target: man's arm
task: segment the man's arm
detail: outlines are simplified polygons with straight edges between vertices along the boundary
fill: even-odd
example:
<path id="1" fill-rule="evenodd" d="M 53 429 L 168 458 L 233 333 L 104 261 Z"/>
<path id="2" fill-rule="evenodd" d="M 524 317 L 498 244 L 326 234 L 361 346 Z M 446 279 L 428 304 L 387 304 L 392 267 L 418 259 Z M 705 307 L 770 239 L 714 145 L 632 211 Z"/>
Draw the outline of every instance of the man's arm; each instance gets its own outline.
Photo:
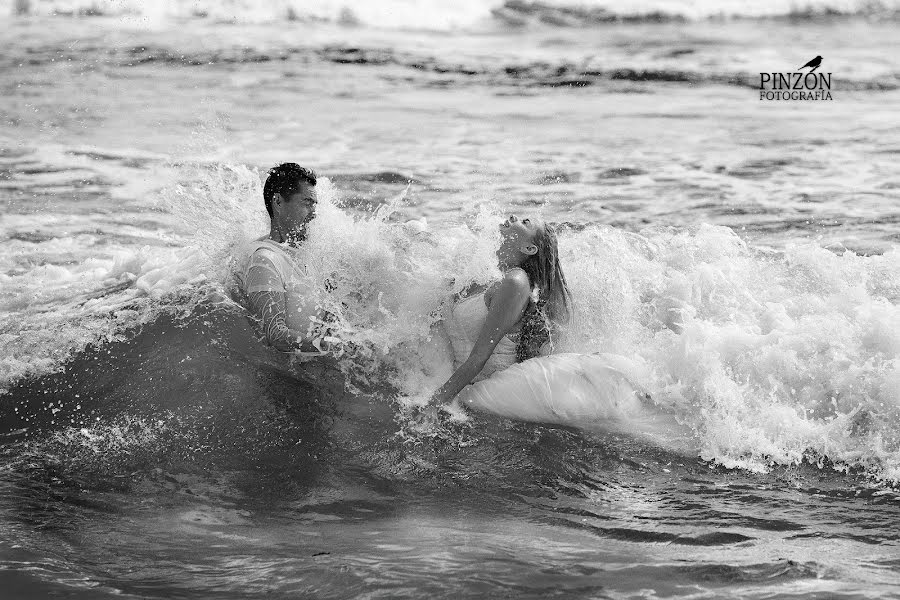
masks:
<path id="1" fill-rule="evenodd" d="M 260 318 L 263 333 L 268 344 L 280 351 L 285 352 L 301 349 L 301 333 L 288 327 L 285 321 L 285 293 L 274 291 L 257 291 L 249 294 L 250 308 L 255 315 Z"/>
<path id="2" fill-rule="evenodd" d="M 272 260 L 263 253 L 256 253 L 249 270 L 246 293 L 250 304 L 249 308 L 261 321 L 262 331 L 268 344 L 280 351 L 287 352 L 298 350 L 317 353 L 321 351 L 309 342 L 303 340 L 304 333 L 288 327 L 286 320 L 286 290 L 282 276 Z"/>

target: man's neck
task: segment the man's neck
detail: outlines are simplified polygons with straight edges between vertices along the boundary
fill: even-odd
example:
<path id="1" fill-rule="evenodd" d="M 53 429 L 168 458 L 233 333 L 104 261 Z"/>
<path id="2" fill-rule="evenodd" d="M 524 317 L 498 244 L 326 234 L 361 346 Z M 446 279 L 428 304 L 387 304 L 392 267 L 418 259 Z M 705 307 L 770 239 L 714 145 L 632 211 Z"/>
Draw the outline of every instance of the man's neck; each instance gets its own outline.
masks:
<path id="1" fill-rule="evenodd" d="M 287 243 L 292 246 L 297 246 L 304 241 L 306 237 L 304 230 L 294 235 L 288 235 L 273 225 L 270 230 L 269 239 L 277 243 Z"/>

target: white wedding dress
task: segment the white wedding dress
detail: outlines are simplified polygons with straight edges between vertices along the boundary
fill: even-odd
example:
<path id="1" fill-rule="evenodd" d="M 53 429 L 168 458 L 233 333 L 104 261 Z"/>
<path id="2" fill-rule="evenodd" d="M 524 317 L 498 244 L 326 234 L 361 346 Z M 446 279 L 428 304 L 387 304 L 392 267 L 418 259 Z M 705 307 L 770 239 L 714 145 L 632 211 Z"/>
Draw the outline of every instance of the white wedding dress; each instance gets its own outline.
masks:
<path id="1" fill-rule="evenodd" d="M 515 341 L 505 335 L 477 378 L 459 394 L 454 402 L 471 409 L 516 420 L 619 432 L 649 437 L 669 447 L 674 440 L 683 440 L 690 435 L 673 418 L 656 407 L 646 389 L 637 382 L 647 377 L 637 362 L 624 356 L 598 353 L 563 353 L 533 358 L 520 363 L 515 362 Z M 468 357 L 487 316 L 488 310 L 482 293 L 456 302 L 445 315 L 444 323 L 453 352 L 456 367 Z"/>

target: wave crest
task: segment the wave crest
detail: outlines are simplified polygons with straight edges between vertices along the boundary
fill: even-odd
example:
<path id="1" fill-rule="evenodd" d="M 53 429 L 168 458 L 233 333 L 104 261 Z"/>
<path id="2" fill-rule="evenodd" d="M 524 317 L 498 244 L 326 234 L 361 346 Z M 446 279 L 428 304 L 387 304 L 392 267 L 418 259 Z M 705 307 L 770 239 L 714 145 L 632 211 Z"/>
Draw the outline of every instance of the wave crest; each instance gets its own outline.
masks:
<path id="1" fill-rule="evenodd" d="M 515 26 L 538 25 L 548 27 L 585 27 L 618 22 L 646 22 L 691 21 L 714 19 L 771 18 L 810 19 L 839 16 L 896 17 L 900 8 L 898 0 L 810 0 L 800 3 L 789 0 L 768 0 L 750 3 L 739 1 L 645 0 L 630 3 L 624 0 L 554 1 L 529 2 L 522 0 L 508 0 L 492 4 L 476 0 L 466 0 L 449 3 L 436 0 L 380 0 L 376 2 L 349 0 L 337 3 L 323 1 L 287 0 L 268 2 L 261 0 L 167 0 L 156 2 L 145 2 L 138 0 L 1 0 L 0 13 L 9 15 L 43 14 L 87 17 L 109 15 L 122 15 L 145 21 L 188 18 L 243 23 L 266 23 L 290 21 L 323 22 L 387 29 L 457 30 L 483 26 L 493 19 L 501 24 Z"/>

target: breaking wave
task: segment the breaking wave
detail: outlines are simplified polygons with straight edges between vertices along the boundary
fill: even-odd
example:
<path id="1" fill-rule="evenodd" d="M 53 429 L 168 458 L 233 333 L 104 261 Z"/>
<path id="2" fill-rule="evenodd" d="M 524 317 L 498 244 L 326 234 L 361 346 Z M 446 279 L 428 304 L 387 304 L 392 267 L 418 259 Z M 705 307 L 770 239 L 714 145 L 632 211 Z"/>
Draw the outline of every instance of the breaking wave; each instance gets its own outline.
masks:
<path id="1" fill-rule="evenodd" d="M 757 470 L 809 461 L 842 469 L 861 468 L 882 479 L 900 479 L 900 257 L 897 250 L 870 257 L 805 245 L 774 251 L 749 245 L 728 228 L 703 225 L 688 229 L 647 229 L 638 234 L 582 223 L 564 228 L 560 248 L 577 304 L 577 321 L 561 349 L 574 352 L 611 352 L 633 357 L 648 368 L 647 386 L 657 403 L 696 433 L 701 457 L 728 466 Z M 85 399 L 117 406 L 115 412 L 153 419 L 141 406 L 177 412 L 187 404 L 205 405 L 204 380 L 220 392 L 229 385 L 255 386 L 252 365 L 262 363 L 287 374 L 291 369 L 257 343 L 241 308 L 228 298 L 231 266 L 247 240 L 265 233 L 265 215 L 254 199 L 260 194 L 258 173 L 243 166 L 203 165 L 185 175 L 195 185 L 167 188 L 161 203 L 195 233 L 187 247 L 147 249 L 88 264 L 39 267 L 3 279 L 22 299 L 51 288 L 43 303 L 4 301 L 2 379 L 4 412 L 14 407 L 24 429 L 36 421 L 73 423 L 75 439 L 89 445 L 96 431 L 77 429 L 93 417 Z M 500 216 L 492 205 L 470 205 L 466 221 L 434 232 L 424 220 L 400 222 L 391 215 L 404 203 L 403 193 L 371 214 L 352 213 L 338 204 L 328 180 L 322 180 L 318 215 L 311 228 L 306 260 L 320 282 L 314 298 L 335 316 L 334 331 L 346 350 L 338 369 L 366 383 L 376 383 L 383 403 L 428 393 L 447 375 L 447 359 L 428 342 L 440 300 L 472 281 L 487 281 L 497 275 L 494 257 Z M 99 380 L 79 376 L 95 360 L 112 361 Z M 311 375 L 301 392 L 311 399 L 322 393 L 322 378 Z M 203 379 L 211 364 L 229 376 Z M 191 372 L 181 385 L 170 363 L 177 358 L 177 370 Z M 50 239 L 26 242 L 48 247 L 61 241 Z M 123 387 L 131 392 L 110 395 L 108 390 Z"/>

